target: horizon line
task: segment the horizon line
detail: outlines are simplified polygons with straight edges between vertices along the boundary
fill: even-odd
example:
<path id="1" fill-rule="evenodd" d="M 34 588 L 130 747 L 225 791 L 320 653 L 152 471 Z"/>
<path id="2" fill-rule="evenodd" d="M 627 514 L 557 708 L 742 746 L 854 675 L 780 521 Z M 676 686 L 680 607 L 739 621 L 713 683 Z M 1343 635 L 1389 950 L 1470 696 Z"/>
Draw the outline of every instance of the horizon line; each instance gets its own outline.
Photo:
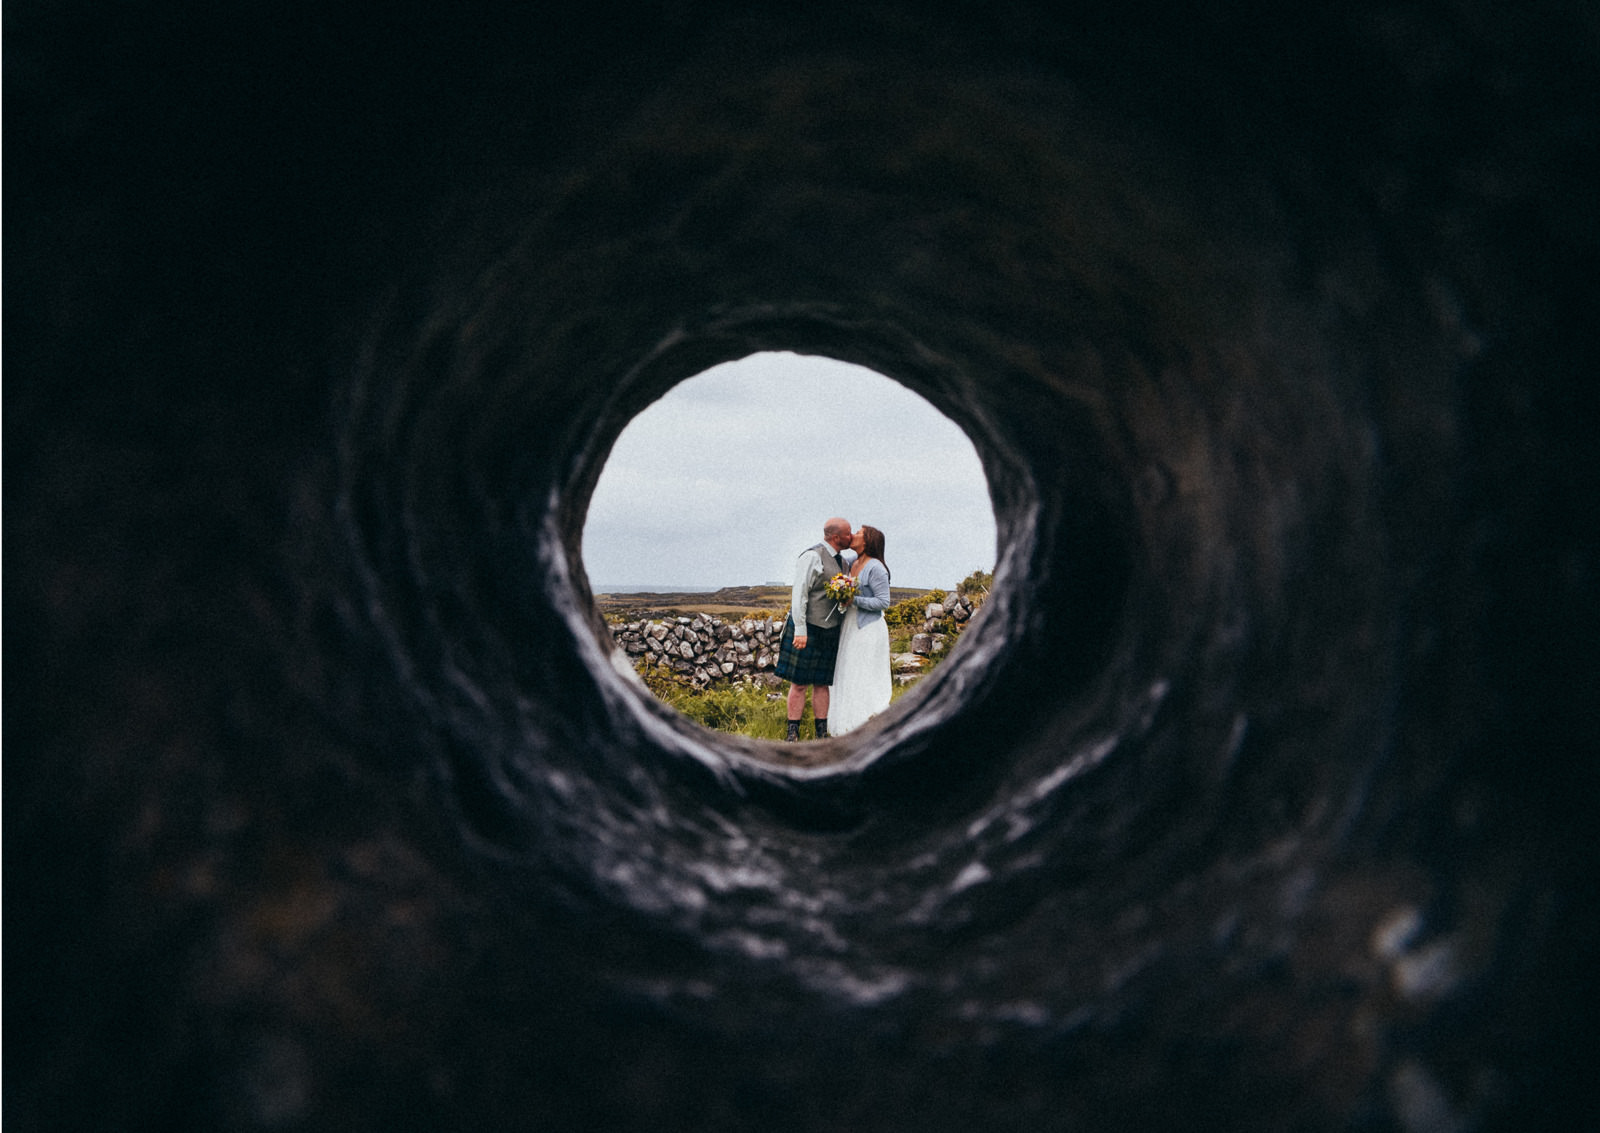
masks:
<path id="1" fill-rule="evenodd" d="M 722 590 L 758 588 L 774 588 L 791 589 L 791 583 L 779 581 L 727 584 L 720 586 L 660 584 L 615 584 L 603 586 L 591 584 L 591 593 L 598 595 L 641 593 L 675 594 L 684 593 L 714 594 Z M 947 586 L 920 586 L 892 583 L 892 589 L 916 590 L 953 589 L 954 584 Z"/>

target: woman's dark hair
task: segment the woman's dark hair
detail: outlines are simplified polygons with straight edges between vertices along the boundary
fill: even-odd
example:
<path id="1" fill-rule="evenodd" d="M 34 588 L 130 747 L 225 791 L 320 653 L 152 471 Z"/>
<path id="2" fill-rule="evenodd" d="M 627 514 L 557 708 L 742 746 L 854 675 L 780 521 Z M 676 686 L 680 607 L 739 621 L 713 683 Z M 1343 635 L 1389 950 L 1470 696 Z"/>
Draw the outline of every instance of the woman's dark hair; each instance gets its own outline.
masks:
<path id="1" fill-rule="evenodd" d="M 864 542 L 863 553 L 882 562 L 886 571 L 892 580 L 892 572 L 890 572 L 884 559 L 885 537 L 883 531 L 871 526 L 863 525 L 860 529 Z"/>

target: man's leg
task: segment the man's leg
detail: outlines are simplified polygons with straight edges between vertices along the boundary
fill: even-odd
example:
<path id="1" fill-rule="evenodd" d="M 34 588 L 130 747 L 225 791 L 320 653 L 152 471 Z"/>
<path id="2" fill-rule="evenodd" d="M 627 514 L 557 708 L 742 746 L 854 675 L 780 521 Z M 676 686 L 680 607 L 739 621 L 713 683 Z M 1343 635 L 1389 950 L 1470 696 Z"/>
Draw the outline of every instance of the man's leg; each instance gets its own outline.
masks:
<path id="1" fill-rule="evenodd" d="M 798 732 L 799 722 L 803 714 L 805 699 L 805 687 L 792 683 L 787 698 L 787 728 L 786 741 L 797 741 L 799 737 Z"/>
<path id="2" fill-rule="evenodd" d="M 815 739 L 827 738 L 827 719 L 831 696 L 830 686 L 824 685 L 813 686 L 812 697 L 814 719 Z"/>

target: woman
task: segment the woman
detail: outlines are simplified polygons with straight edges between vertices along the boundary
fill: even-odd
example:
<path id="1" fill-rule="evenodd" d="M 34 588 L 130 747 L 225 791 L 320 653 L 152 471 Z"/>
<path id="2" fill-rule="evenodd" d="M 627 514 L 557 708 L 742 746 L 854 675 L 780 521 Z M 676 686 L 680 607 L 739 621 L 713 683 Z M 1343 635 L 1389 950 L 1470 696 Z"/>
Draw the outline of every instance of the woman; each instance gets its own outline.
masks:
<path id="1" fill-rule="evenodd" d="M 849 572 L 860 586 L 850 609 L 846 610 L 831 693 L 830 722 L 831 735 L 839 735 L 863 725 L 868 719 L 888 706 L 891 698 L 890 654 L 888 629 L 882 613 L 890 604 L 890 573 L 884 561 L 885 537 L 880 530 L 864 524 L 855 535 L 851 545 L 857 554 Z"/>

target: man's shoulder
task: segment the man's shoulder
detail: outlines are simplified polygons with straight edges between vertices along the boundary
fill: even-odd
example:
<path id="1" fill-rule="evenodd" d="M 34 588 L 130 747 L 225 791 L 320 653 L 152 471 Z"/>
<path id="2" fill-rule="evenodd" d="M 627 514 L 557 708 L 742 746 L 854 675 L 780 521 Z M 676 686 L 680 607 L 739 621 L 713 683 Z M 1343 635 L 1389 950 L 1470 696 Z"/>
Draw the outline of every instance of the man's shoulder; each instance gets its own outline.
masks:
<path id="1" fill-rule="evenodd" d="M 815 546 L 798 553 L 795 562 L 796 576 L 797 582 L 806 578 L 818 568 L 821 563 L 821 557 Z"/>

